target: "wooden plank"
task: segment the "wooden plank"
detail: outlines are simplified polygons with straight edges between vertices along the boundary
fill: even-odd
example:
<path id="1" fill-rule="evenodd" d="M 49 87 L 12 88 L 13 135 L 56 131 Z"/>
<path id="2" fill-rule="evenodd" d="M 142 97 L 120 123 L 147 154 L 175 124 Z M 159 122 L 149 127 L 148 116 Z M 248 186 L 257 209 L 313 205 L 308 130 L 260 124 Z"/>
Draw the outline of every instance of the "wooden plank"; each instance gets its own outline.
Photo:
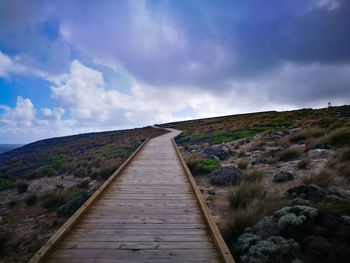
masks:
<path id="1" fill-rule="evenodd" d="M 216 245 L 224 262 L 229 263 L 236 263 L 232 256 L 225 242 L 222 237 L 220 232 L 207 206 L 192 175 L 183 158 L 176 144 L 174 139 L 172 137 L 172 142 L 182 165 L 193 189 L 194 193 L 203 212 L 204 217 L 208 225 L 210 231 L 214 239 Z"/>
<path id="2" fill-rule="evenodd" d="M 71 234 L 78 235 L 113 235 L 117 234 L 119 235 L 123 234 L 127 235 L 131 234 L 136 235 L 140 234 L 141 235 L 192 235 L 205 234 L 207 230 L 199 229 L 180 229 L 182 228 L 176 229 L 137 229 L 123 228 L 115 229 L 93 228 L 89 229 L 79 228 L 73 228 L 75 229 L 71 230 Z"/>
<path id="3" fill-rule="evenodd" d="M 176 259 L 180 260 L 183 258 L 189 259 L 208 258 L 217 258 L 217 251 L 215 250 L 200 249 L 186 250 L 125 250 L 91 250 L 69 249 L 57 249 L 52 253 L 52 258 L 69 259 L 110 259 L 127 260 L 131 258 L 134 259 L 161 259 L 165 260 L 172 259 Z"/>
<path id="4" fill-rule="evenodd" d="M 78 228 L 92 228 L 97 227 L 95 228 L 117 229 L 123 228 L 126 229 L 185 229 L 183 228 L 190 229 L 207 229 L 207 225 L 203 223 L 191 223 L 165 224 L 167 223 L 162 224 L 154 223 L 155 224 L 150 223 L 146 224 L 142 223 L 133 223 L 135 224 L 130 223 L 128 224 L 114 223 L 92 222 L 94 223 L 85 222 L 81 221 L 83 222 L 80 222 Z"/>
<path id="5" fill-rule="evenodd" d="M 47 242 L 41 248 L 29 261 L 29 263 L 42 262 L 44 261 L 52 250 L 55 244 L 57 244 L 63 237 L 66 233 L 70 231 L 70 230 L 79 219 L 83 215 L 87 212 L 87 210 L 100 196 L 116 178 L 137 153 L 140 151 L 149 140 L 148 137 L 125 162 L 118 168 L 92 196 L 75 212 L 73 216 L 69 218 L 61 228 L 53 234 Z"/>
<path id="6" fill-rule="evenodd" d="M 204 249 L 206 248 L 209 249 L 215 248 L 214 242 L 210 241 L 199 241 L 193 242 L 189 241 L 185 242 L 156 242 L 152 241 L 148 242 L 108 242 L 104 241 L 100 242 L 90 242 L 86 241 L 84 242 L 66 241 L 62 241 L 58 246 L 58 248 L 69 249 L 100 249 L 104 250 L 113 249 L 120 249 L 127 250 L 140 249 L 144 250 L 155 249 L 188 249 L 188 250 L 201 248 Z"/>
<path id="7" fill-rule="evenodd" d="M 124 242 L 122 241 L 129 242 L 162 242 L 160 241 L 169 242 L 190 242 L 188 241 L 195 242 L 208 241 L 212 241 L 212 237 L 206 234 L 188 235 L 131 235 L 133 234 L 128 235 L 122 234 L 124 235 L 80 235 L 70 234 L 65 237 L 65 241 L 85 242 Z"/>

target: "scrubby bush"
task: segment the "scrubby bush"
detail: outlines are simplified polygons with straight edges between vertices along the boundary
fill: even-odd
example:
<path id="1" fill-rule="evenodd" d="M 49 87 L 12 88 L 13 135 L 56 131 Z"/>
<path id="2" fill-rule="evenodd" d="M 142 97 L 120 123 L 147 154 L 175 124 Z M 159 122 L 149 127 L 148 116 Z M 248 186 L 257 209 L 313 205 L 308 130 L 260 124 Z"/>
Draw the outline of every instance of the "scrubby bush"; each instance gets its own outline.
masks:
<path id="1" fill-rule="evenodd" d="M 29 206 L 33 205 L 35 204 L 37 200 L 37 196 L 34 194 L 33 194 L 29 196 L 25 199 L 25 203 Z"/>
<path id="2" fill-rule="evenodd" d="M 288 206 L 276 211 L 275 216 L 279 217 L 278 224 L 279 229 L 283 231 L 287 229 L 290 226 L 298 226 L 309 220 L 313 221 L 318 215 L 318 209 L 308 206 L 299 205 L 297 206 Z"/>
<path id="3" fill-rule="evenodd" d="M 288 161 L 296 158 L 301 155 L 301 150 L 297 148 L 291 148 L 281 151 L 278 155 L 279 162 L 280 161 Z"/>
<path id="4" fill-rule="evenodd" d="M 194 162 L 189 164 L 189 168 L 194 175 L 199 174 L 206 174 L 221 167 L 220 163 L 214 160 L 205 158 L 200 159 L 194 161 Z"/>
<path id="5" fill-rule="evenodd" d="M 81 181 L 77 186 L 79 188 L 88 188 L 89 186 L 90 180 L 89 179 L 85 179 Z"/>
<path id="6" fill-rule="evenodd" d="M 311 176 L 304 177 L 302 181 L 304 185 L 316 185 L 320 187 L 328 187 L 334 184 L 335 176 L 334 172 L 329 169 L 325 169 L 322 169 L 319 173 L 310 175 Z"/>
<path id="7" fill-rule="evenodd" d="M 8 179 L 0 179 L 0 191 L 1 191 L 11 188 L 15 186 L 14 182 Z"/>
<path id="8" fill-rule="evenodd" d="M 272 236 L 264 240 L 261 237 L 251 233 L 245 233 L 238 238 L 237 244 L 236 248 L 240 256 L 240 263 L 260 263 L 283 262 L 290 262 L 293 260 L 297 259 L 300 249 L 299 244 L 293 239 L 286 239 L 280 236 Z"/>
<path id="9" fill-rule="evenodd" d="M 209 175 L 210 179 L 210 183 L 214 185 L 222 185 L 220 186 L 227 185 L 235 185 L 240 183 L 242 178 L 242 172 L 239 168 L 233 167 L 222 167 L 212 171 Z"/>
<path id="10" fill-rule="evenodd" d="M 266 194 L 266 192 L 262 184 L 255 182 L 257 183 L 243 183 L 237 187 L 229 193 L 229 198 L 230 206 L 234 208 L 244 208 L 246 207 L 255 200 L 264 198 Z"/>
<path id="11" fill-rule="evenodd" d="M 27 183 L 23 182 L 19 182 L 16 184 L 17 192 L 19 193 L 23 193 L 27 192 L 28 187 L 29 185 Z"/>
<path id="12" fill-rule="evenodd" d="M 50 211 L 55 211 L 55 210 L 66 202 L 67 197 L 64 192 L 55 192 L 51 193 L 48 193 L 41 197 L 43 207 L 49 210 Z"/>
<path id="13" fill-rule="evenodd" d="M 276 182 L 284 182 L 289 181 L 294 179 L 294 174 L 292 172 L 288 171 L 280 171 L 279 173 L 274 176 L 273 181 Z"/>

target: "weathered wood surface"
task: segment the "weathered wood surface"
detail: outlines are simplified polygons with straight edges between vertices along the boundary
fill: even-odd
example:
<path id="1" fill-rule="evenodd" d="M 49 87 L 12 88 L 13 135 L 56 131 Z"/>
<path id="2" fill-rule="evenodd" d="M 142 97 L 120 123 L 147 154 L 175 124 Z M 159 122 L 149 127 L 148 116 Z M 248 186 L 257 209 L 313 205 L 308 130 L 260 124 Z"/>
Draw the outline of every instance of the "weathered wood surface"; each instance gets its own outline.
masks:
<path id="1" fill-rule="evenodd" d="M 151 140 L 145 145 L 120 174 L 118 181 L 113 182 L 78 220 L 70 230 L 53 247 L 51 252 L 44 258 L 46 262 L 224 262 L 229 262 L 223 258 L 208 224 L 190 183 L 178 157 L 171 139 L 180 132 L 173 130 L 172 132 L 158 137 Z"/>

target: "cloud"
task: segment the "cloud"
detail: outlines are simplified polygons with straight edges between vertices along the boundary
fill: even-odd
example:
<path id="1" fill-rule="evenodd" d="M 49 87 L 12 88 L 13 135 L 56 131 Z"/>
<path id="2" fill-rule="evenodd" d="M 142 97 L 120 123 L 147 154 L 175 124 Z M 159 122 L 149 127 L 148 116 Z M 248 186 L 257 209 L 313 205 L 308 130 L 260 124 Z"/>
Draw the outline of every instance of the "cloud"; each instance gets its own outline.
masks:
<path id="1" fill-rule="evenodd" d="M 20 96 L 18 96 L 16 105 L 14 109 L 12 109 L 6 106 L 0 104 L 0 108 L 4 110 L 4 111 L 0 116 L 0 121 L 1 123 L 5 123 L 11 126 L 21 126 L 19 125 L 27 126 L 31 126 L 33 121 L 35 117 L 36 112 L 32 103 L 29 99 L 24 99 Z"/>

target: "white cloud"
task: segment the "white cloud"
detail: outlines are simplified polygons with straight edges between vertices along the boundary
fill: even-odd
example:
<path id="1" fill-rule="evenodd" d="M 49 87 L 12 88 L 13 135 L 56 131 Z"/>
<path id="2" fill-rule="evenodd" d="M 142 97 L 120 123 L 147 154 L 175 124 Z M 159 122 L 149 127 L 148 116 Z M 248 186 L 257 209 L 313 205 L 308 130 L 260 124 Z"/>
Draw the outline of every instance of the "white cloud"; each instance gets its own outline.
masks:
<path id="1" fill-rule="evenodd" d="M 16 105 L 14 109 L 12 109 L 8 106 L 0 105 L 0 108 L 4 110 L 4 111 L 0 116 L 0 122 L 5 123 L 12 126 L 20 126 L 18 125 L 31 126 L 32 124 L 33 119 L 34 121 L 36 111 L 32 103 L 29 99 L 24 99 L 20 96 L 18 96 Z"/>
<path id="2" fill-rule="evenodd" d="M 340 6 L 340 4 L 338 0 L 318 0 L 317 5 L 318 3 L 318 7 L 328 9 L 326 10 L 332 11 L 338 9 Z"/>
<path id="3" fill-rule="evenodd" d="M 23 64 L 22 63 L 22 59 L 20 55 L 18 55 L 12 58 L 1 51 L 0 52 L 0 77 L 8 78 L 10 74 L 31 75 L 39 76 L 44 78 L 48 76 L 46 73 L 40 70 L 36 69 L 32 67 L 28 67 Z"/>

